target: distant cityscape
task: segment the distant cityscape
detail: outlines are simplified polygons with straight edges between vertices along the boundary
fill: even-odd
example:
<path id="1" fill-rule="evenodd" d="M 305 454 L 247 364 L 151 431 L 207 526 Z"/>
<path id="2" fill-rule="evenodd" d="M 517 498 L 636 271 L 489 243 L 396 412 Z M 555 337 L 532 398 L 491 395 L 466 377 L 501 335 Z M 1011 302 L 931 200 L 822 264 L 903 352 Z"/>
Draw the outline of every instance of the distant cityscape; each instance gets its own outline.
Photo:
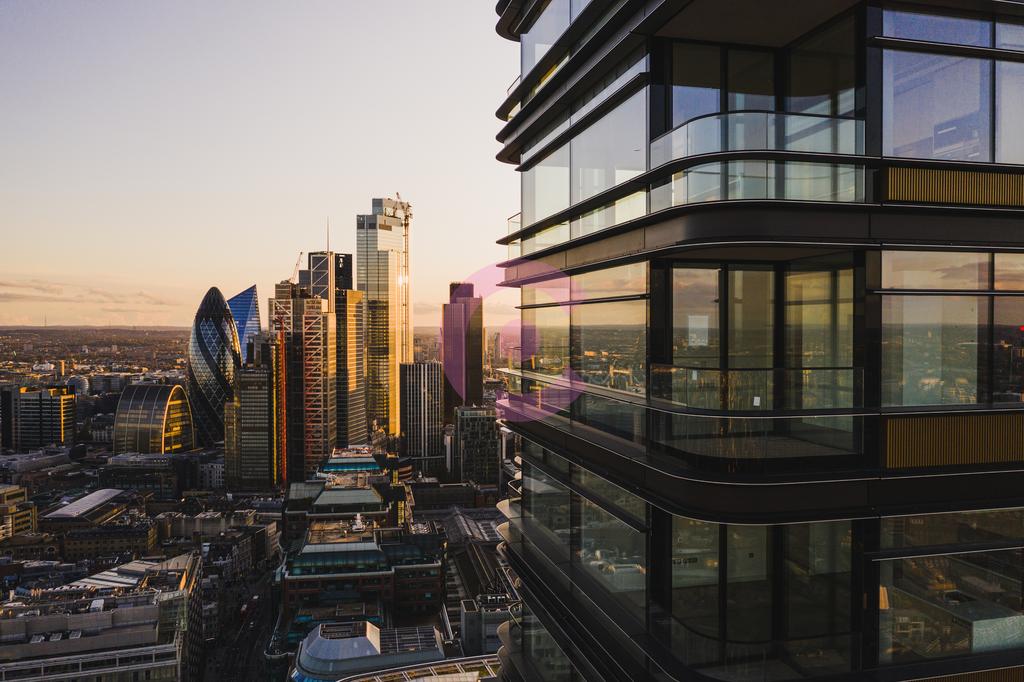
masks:
<path id="1" fill-rule="evenodd" d="M 146 679 L 281 679 L 292 670 L 313 676 L 325 664 L 319 651 L 338 638 L 363 643 L 365 656 L 328 662 L 333 675 L 444 661 L 467 661 L 468 669 L 496 666 L 497 630 L 516 598 L 514 578 L 496 551 L 501 514 L 494 506 L 515 474 L 516 439 L 498 424 L 495 403 L 506 390 L 506 371 L 519 361 L 518 333 L 485 327 L 483 302 L 470 283 L 453 283 L 436 326 L 412 328 L 409 313 L 408 232 L 412 227 L 412 206 L 399 199 L 373 199 L 371 212 L 356 217 L 358 253 L 310 251 L 262 301 L 255 285 L 227 298 L 213 285 L 199 303 L 191 329 L 41 328 L 0 330 L 0 575 L 12 598 L 0 620 L 35 633 L 17 649 L 0 642 L 0 671 L 10 679 L 44 679 L 57 669 L 76 676 L 112 680 L 141 671 Z"/>

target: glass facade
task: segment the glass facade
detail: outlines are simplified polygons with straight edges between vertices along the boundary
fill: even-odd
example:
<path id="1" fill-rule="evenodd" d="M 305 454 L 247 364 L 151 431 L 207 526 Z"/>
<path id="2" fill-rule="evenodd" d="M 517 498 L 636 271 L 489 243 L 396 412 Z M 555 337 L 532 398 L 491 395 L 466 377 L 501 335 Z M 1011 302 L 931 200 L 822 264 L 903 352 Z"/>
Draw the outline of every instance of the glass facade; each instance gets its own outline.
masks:
<path id="1" fill-rule="evenodd" d="M 236 325 L 240 346 L 241 355 L 243 359 L 247 359 L 248 345 L 261 330 L 258 295 L 255 284 L 231 298 L 227 302 Z"/>
<path id="2" fill-rule="evenodd" d="M 520 438 L 522 485 L 508 505 L 507 556 L 526 586 L 518 641 L 537 670 L 525 679 L 578 680 L 573 664 L 605 666 L 609 679 L 926 679 L 1014 664 L 1024 645 L 1024 508 L 1014 485 L 1023 458 L 1020 406 L 1024 401 L 1024 256 L 1016 235 L 1017 172 L 974 164 L 1024 164 L 1024 145 L 1015 131 L 1024 102 L 1024 61 L 1004 51 L 1024 51 L 1024 22 L 1005 17 L 861 3 L 822 20 L 780 7 L 762 41 L 749 17 L 729 17 L 721 3 L 685 3 L 662 18 L 637 12 L 629 28 L 643 26 L 645 54 L 611 36 L 621 51 L 603 56 L 582 29 L 565 55 L 595 47 L 584 60 L 546 61 L 556 69 L 596 69 L 567 75 L 546 113 L 503 131 L 509 161 L 522 149 L 522 262 L 509 265 L 512 282 L 564 269 L 565 275 L 522 284 L 522 366 L 510 375 L 506 427 Z M 550 10 L 530 28 L 557 38 L 578 18 L 569 2 Z M 896 207 L 898 191 L 916 182 L 928 196 Z M 702 35 L 701 21 L 712 14 L 721 20 Z"/>
<path id="3" fill-rule="evenodd" d="M 122 392 L 115 415 L 113 449 L 115 453 L 166 454 L 192 450 L 195 446 L 191 411 L 187 395 L 180 385 L 148 384 L 132 384 Z"/>
<path id="4" fill-rule="evenodd" d="M 231 312 L 219 289 L 214 287 L 207 292 L 196 314 L 191 332 L 188 350 L 187 383 L 188 398 L 190 402 L 197 445 L 210 446 L 224 440 L 224 405 L 233 399 L 233 389 L 235 373 L 240 366 L 240 345 L 236 326 Z"/>

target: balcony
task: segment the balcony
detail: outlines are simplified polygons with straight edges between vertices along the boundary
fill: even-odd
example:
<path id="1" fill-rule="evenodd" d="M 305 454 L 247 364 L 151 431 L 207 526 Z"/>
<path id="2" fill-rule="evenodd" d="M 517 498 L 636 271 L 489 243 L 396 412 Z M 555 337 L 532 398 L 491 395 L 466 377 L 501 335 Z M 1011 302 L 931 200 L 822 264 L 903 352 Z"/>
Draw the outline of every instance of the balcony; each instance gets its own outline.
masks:
<path id="1" fill-rule="evenodd" d="M 740 111 L 721 114 L 713 114 L 693 119 L 655 139 L 650 146 L 650 167 L 654 169 L 669 162 L 702 155 L 743 151 L 779 151 L 836 155 L 862 155 L 864 151 L 865 128 L 863 120 L 812 115 L 761 111 Z"/>
<path id="2" fill-rule="evenodd" d="M 571 433 L 583 440 L 649 464 L 668 463 L 685 469 L 735 474 L 813 473 L 817 472 L 874 468 L 876 460 L 864 461 L 864 412 L 854 407 L 859 401 L 862 371 L 858 368 L 824 368 L 820 370 L 745 370 L 729 372 L 658 367 L 652 369 L 652 387 L 650 399 L 546 376 L 522 373 L 520 387 L 497 403 L 506 419 L 513 422 L 537 422 Z"/>

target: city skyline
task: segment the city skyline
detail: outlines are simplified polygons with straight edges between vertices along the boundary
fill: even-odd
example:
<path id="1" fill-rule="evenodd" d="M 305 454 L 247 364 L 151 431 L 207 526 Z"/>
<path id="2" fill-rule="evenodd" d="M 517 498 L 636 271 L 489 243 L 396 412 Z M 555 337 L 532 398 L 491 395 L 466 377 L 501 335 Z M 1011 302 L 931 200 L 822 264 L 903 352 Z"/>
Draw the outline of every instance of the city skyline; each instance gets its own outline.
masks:
<path id="1" fill-rule="evenodd" d="M 87 8 L 44 2 L 5 2 L 0 28 L 0 81 L 8 102 L 0 116 L 0 222 L 7 247 L 0 252 L 0 326 L 188 326 L 198 301 L 212 284 L 232 293 L 256 284 L 264 300 L 301 252 L 327 249 L 327 220 L 331 224 L 330 250 L 356 254 L 355 221 L 370 197 L 404 195 L 415 206 L 417 227 L 411 236 L 412 319 L 415 326 L 438 325 L 449 280 L 466 277 L 506 256 L 485 225 L 499 224 L 516 211 L 517 182 L 495 158 L 492 102 L 504 92 L 492 74 L 516 75 L 517 49 L 470 28 L 491 25 L 491 8 L 462 0 L 443 14 L 463 17 L 455 25 L 425 5 L 393 1 L 369 5 L 306 2 L 301 10 L 269 3 L 150 3 L 144 11 L 130 3 L 112 2 Z M 449 75 L 445 107 L 407 110 L 403 102 L 430 101 L 440 73 Z M 378 40 L 366 26 L 384 26 L 393 40 L 389 51 L 372 60 L 360 59 Z M 382 89 L 395 97 L 394 105 L 363 107 L 359 93 Z M 512 297 L 487 302 L 490 320 L 511 318 Z M 38 244 L 43 233 L 62 245 L 59 259 Z M 468 65 L 461 57 L 468 48 L 476 55 Z M 301 125 L 277 126 L 280 120 L 302 121 Z M 153 276 L 157 264 L 171 276 Z M 451 140 L 440 155 L 438 140 Z M 343 68 L 357 60 L 361 69 Z"/>

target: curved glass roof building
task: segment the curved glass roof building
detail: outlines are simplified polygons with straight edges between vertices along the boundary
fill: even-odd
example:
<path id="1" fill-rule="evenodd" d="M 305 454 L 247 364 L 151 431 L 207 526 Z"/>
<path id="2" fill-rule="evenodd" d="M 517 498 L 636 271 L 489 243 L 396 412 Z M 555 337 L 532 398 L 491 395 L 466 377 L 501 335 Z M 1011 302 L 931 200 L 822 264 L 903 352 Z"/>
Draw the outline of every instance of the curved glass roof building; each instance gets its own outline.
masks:
<path id="1" fill-rule="evenodd" d="M 240 365 L 240 349 L 239 338 L 232 313 L 219 289 L 213 286 L 205 296 L 196 314 L 191 332 L 188 353 L 187 386 L 192 412 L 197 444 L 210 446 L 224 439 L 224 404 L 233 399 L 233 384 L 236 371 Z"/>
<path id="2" fill-rule="evenodd" d="M 194 449 L 195 445 L 192 416 L 188 398 L 182 386 L 158 384 L 131 384 L 121 394 L 115 417 L 114 430 L 114 452 L 118 454 L 127 452 L 167 454 Z"/>
<path id="3" fill-rule="evenodd" d="M 248 343 L 261 331 L 257 290 L 255 284 L 229 299 L 227 303 L 235 322 L 240 345 L 241 356 L 245 354 Z"/>

